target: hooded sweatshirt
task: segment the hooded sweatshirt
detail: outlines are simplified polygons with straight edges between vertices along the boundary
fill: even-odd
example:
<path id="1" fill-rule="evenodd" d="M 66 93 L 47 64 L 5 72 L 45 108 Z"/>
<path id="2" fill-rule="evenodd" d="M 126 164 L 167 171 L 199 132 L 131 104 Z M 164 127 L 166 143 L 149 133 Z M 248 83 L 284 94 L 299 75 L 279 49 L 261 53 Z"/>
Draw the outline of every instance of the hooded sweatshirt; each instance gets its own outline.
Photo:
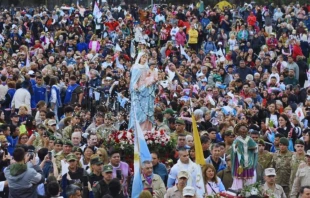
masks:
<path id="1" fill-rule="evenodd" d="M 9 198 L 36 198 L 37 196 L 36 188 L 38 184 L 44 182 L 44 178 L 43 173 L 39 165 L 37 165 L 33 166 L 30 162 L 27 164 L 20 164 L 18 163 L 10 165 L 4 172 L 6 179 L 7 177 L 8 185 L 10 190 L 9 194 Z"/>

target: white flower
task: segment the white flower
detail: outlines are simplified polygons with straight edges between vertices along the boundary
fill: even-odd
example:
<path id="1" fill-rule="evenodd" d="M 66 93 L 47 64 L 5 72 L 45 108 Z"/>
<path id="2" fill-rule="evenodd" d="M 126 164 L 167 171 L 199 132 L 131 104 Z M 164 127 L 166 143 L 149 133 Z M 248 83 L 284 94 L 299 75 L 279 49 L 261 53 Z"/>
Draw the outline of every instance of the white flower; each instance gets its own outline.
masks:
<path id="1" fill-rule="evenodd" d="M 155 143 L 158 144 L 160 142 L 157 140 L 155 140 Z"/>
<path id="2" fill-rule="evenodd" d="M 147 135 L 144 136 L 145 138 L 146 141 L 148 138 L 148 136 Z"/>
<path id="3" fill-rule="evenodd" d="M 147 144 L 150 144 L 151 141 L 149 140 L 148 139 Z"/>

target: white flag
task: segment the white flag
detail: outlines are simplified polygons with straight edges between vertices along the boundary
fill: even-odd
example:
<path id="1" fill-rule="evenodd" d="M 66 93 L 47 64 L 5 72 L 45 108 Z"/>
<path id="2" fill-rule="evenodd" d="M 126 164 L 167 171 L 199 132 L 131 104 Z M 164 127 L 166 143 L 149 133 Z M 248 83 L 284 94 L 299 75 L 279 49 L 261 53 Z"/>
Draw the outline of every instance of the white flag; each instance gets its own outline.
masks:
<path id="1" fill-rule="evenodd" d="M 191 59 L 185 51 L 183 47 L 182 46 L 181 44 L 180 46 L 180 52 L 182 56 L 183 54 L 185 58 L 189 61 L 191 61 Z"/>
<path id="2" fill-rule="evenodd" d="M 305 117 L 304 113 L 303 112 L 301 107 L 298 107 L 295 111 L 295 113 L 298 117 L 301 122 Z"/>
<path id="3" fill-rule="evenodd" d="M 117 43 L 115 47 L 115 52 L 120 51 L 118 52 L 122 52 L 122 50 L 118 43 Z"/>
<path id="4" fill-rule="evenodd" d="M 102 13 L 101 13 L 97 2 L 95 2 L 93 13 L 94 18 L 96 19 L 101 17 Z"/>
<path id="5" fill-rule="evenodd" d="M 152 13 L 157 14 L 157 7 L 154 3 L 152 10 Z"/>

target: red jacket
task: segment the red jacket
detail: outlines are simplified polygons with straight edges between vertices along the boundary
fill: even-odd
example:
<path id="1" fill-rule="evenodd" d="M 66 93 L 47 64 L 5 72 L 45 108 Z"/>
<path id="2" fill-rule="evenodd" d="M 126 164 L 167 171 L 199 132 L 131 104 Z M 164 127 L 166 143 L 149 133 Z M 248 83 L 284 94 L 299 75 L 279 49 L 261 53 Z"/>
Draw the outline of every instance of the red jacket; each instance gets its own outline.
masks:
<path id="1" fill-rule="evenodd" d="M 114 22 L 107 22 L 106 21 L 105 26 L 109 27 L 109 31 L 114 31 L 117 29 L 115 28 L 119 26 L 119 23 L 116 21 L 112 21 Z"/>
<path id="2" fill-rule="evenodd" d="M 278 44 L 278 42 L 276 38 L 269 38 L 267 41 L 267 45 L 269 50 L 272 49 L 274 49 Z"/>
<path id="3" fill-rule="evenodd" d="M 297 56 L 304 56 L 302 52 L 302 50 L 300 46 L 296 44 L 293 46 L 293 50 L 291 51 L 293 51 L 292 56 L 294 60 L 295 62 L 296 60 Z"/>
<path id="4" fill-rule="evenodd" d="M 256 16 L 255 15 L 251 13 L 248 17 L 247 20 L 247 21 L 250 26 L 254 26 L 256 22 Z"/>

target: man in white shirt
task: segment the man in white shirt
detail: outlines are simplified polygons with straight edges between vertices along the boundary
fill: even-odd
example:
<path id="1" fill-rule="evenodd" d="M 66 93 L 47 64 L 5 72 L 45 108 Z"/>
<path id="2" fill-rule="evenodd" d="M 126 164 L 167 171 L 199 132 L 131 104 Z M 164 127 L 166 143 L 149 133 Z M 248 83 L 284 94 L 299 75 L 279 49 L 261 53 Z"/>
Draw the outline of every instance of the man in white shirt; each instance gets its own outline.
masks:
<path id="1" fill-rule="evenodd" d="M 171 169 L 170 173 L 168 177 L 167 187 L 170 188 L 175 184 L 177 183 L 177 176 L 180 171 L 187 171 L 190 176 L 188 179 L 188 186 L 192 186 L 196 189 L 197 193 L 196 197 L 198 198 L 202 198 L 205 192 L 205 190 L 203 182 L 201 169 L 199 165 L 193 162 L 189 159 L 189 155 L 188 150 L 184 149 L 186 148 L 182 148 L 178 150 L 179 158 L 180 158 L 177 163 Z"/>
<path id="2" fill-rule="evenodd" d="M 28 110 L 28 113 L 31 114 L 31 96 L 29 91 L 28 91 L 30 86 L 30 82 L 26 80 L 22 83 L 21 88 L 17 89 L 12 100 L 11 104 L 12 108 L 12 112 L 15 112 L 15 110 L 18 110 L 21 105 L 26 105 Z"/>
<path id="3" fill-rule="evenodd" d="M 175 37 L 178 32 L 179 32 L 179 28 L 178 28 L 176 23 L 174 23 L 172 28 L 170 32 L 171 38 L 171 39 L 173 42 L 174 45 L 175 43 Z"/>
<path id="4" fill-rule="evenodd" d="M 6 83 L 7 78 L 4 74 L 2 77 L 1 75 L 0 81 L 1 85 L 0 83 L 0 102 L 3 102 L 5 99 L 5 95 L 6 95 L 8 91 L 8 87 Z"/>

